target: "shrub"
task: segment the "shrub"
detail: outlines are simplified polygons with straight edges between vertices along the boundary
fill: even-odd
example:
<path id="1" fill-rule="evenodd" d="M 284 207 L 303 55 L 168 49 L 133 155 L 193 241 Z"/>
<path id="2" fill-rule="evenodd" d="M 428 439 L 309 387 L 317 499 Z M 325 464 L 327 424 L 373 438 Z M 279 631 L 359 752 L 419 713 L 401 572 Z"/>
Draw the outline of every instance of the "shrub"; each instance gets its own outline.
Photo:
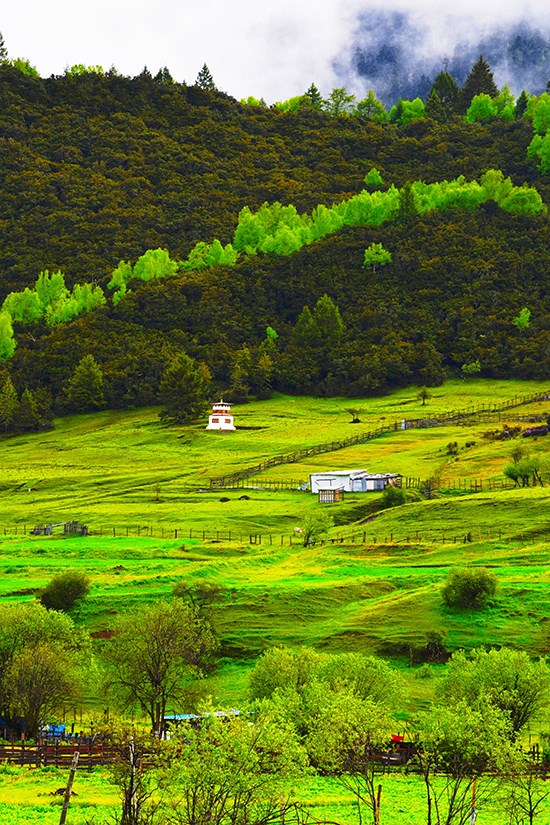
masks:
<path id="1" fill-rule="evenodd" d="M 485 568 L 462 568 L 451 570 L 442 589 L 443 600 L 448 607 L 473 608 L 484 608 L 488 601 L 497 591 L 498 581 L 496 575 Z"/>
<path id="2" fill-rule="evenodd" d="M 48 609 L 57 610 L 67 612 L 78 602 L 86 598 L 90 589 L 90 579 L 83 573 L 72 571 L 68 571 L 54 577 L 42 591 L 38 597 L 42 605 Z"/>
<path id="3" fill-rule="evenodd" d="M 382 496 L 382 508 L 388 508 L 402 505 L 407 502 L 407 494 L 405 489 L 393 486 L 392 484 L 388 484 L 384 489 Z"/>

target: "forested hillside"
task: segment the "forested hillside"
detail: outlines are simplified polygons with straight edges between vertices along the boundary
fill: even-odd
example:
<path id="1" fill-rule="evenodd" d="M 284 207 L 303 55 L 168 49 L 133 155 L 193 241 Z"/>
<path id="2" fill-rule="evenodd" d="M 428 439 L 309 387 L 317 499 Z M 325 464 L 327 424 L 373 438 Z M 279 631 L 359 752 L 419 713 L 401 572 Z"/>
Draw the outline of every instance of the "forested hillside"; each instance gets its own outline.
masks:
<path id="1" fill-rule="evenodd" d="M 211 377 L 241 401 L 250 393 L 266 396 L 272 387 L 299 392 L 363 395 L 410 383 L 437 384 L 447 371 L 479 371 L 486 376 L 545 377 L 550 373 L 549 248 L 548 216 L 543 205 L 523 207 L 528 190 L 517 190 L 520 207 L 503 203 L 512 185 L 534 187 L 548 204 L 550 185 L 527 150 L 533 138 L 533 117 L 466 119 L 460 116 L 379 122 L 367 115 L 334 115 L 309 105 L 291 109 L 242 104 L 219 92 L 173 83 L 167 72 L 130 78 L 90 71 L 42 80 L 4 64 L 0 69 L 0 297 L 33 289 L 40 272 L 64 272 L 66 288 L 88 283 L 89 312 L 65 324 L 63 313 L 14 318 L 16 352 L 5 362 L 17 390 L 50 391 L 58 408 L 72 408 L 68 384 L 83 356 L 93 354 L 104 382 L 95 404 L 116 407 L 157 402 L 163 373 L 182 350 L 202 363 L 205 380 Z M 266 202 L 294 206 L 298 215 L 312 215 L 319 205 L 341 205 L 335 225 L 304 244 L 265 252 L 245 248 L 214 266 L 184 264 L 197 242 L 231 244 L 244 206 L 255 212 Z M 432 209 L 420 209 L 420 185 L 462 177 L 483 193 L 474 204 L 463 198 Z M 352 220 L 345 202 L 364 192 L 396 200 L 382 220 Z M 167 249 L 172 263 L 168 277 L 138 280 L 136 260 L 155 249 Z M 123 292 L 114 303 L 112 274 L 121 260 L 128 262 Z M 108 301 L 90 299 L 95 284 L 103 289 Z M 379 183 L 365 177 L 373 167 L 379 172 Z M 482 177 L 490 168 L 503 173 L 490 179 Z M 76 305 L 83 295 L 65 294 Z"/>

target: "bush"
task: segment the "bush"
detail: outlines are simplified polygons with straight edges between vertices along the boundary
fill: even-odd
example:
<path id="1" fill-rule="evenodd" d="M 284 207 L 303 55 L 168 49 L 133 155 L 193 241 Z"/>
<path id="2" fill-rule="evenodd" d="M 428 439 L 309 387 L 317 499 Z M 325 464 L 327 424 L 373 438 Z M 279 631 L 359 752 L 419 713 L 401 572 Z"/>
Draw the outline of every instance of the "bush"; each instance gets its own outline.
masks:
<path id="1" fill-rule="evenodd" d="M 451 570 L 442 589 L 443 600 L 448 607 L 473 608 L 484 608 L 488 601 L 497 592 L 498 581 L 496 575 L 485 568 L 464 568 Z"/>
<path id="2" fill-rule="evenodd" d="M 407 502 L 407 493 L 405 489 L 393 486 L 392 484 L 388 484 L 384 489 L 382 495 L 382 508 L 388 508 L 402 505 Z"/>
<path id="3" fill-rule="evenodd" d="M 69 571 L 55 576 L 43 590 L 38 597 L 42 605 L 48 609 L 57 610 L 67 612 L 78 602 L 86 598 L 90 589 L 90 580 L 84 573 Z"/>

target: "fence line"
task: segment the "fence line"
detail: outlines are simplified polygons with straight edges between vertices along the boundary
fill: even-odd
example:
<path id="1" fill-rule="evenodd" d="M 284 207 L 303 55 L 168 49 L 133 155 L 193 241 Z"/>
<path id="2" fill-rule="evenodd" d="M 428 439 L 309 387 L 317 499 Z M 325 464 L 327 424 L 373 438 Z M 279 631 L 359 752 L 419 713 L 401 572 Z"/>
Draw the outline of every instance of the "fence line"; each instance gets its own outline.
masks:
<path id="1" fill-rule="evenodd" d="M 480 420 L 497 418 L 500 422 L 503 412 L 526 404 L 550 399 L 550 391 L 526 396 L 518 396 L 498 404 L 483 404 L 432 416 L 430 418 L 406 419 L 343 439 L 316 445 L 298 450 L 288 454 L 274 456 L 256 465 L 236 471 L 229 475 L 210 479 L 210 489 L 221 489 L 260 473 L 272 467 L 287 463 L 295 463 L 312 456 L 338 450 L 366 442 L 386 434 L 416 428 L 428 428 L 453 424 L 461 424 L 474 419 Z"/>
<path id="2" fill-rule="evenodd" d="M 392 532 L 368 529 L 362 529 L 361 525 L 355 525 L 350 533 L 336 533 L 325 539 L 323 543 L 327 545 L 336 544 L 355 545 L 359 544 L 372 546 L 416 542 L 435 543 L 451 541 L 457 543 L 486 539 L 496 539 L 508 541 L 531 539 L 535 541 L 542 537 L 550 535 L 550 528 L 544 533 L 535 528 L 526 528 L 512 536 L 503 535 L 501 530 L 472 528 L 470 524 L 443 530 L 422 532 L 412 529 L 403 535 Z M 194 528 L 170 528 L 155 526 L 139 526 L 132 528 L 100 527 L 89 531 L 88 537 L 144 537 L 206 542 L 214 544 L 221 543 L 232 543 L 262 546 L 299 546 L 303 544 L 303 534 L 297 530 L 287 534 L 273 533 L 250 533 L 214 530 L 210 531 Z M 183 555 L 192 549 L 183 542 L 178 549 Z M 124 566 L 118 566 L 113 569 L 118 572 L 124 572 Z"/>

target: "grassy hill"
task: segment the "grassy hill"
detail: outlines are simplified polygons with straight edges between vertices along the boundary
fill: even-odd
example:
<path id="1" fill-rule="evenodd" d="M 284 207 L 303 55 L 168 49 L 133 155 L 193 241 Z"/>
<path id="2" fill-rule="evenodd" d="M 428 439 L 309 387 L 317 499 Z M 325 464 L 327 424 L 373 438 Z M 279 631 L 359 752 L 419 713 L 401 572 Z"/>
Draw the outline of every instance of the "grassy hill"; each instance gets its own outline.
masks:
<path id="1" fill-rule="evenodd" d="M 160 425 L 154 409 L 68 417 L 57 421 L 54 432 L 0 441 L 0 456 L 4 469 L 0 507 L 0 599 L 29 598 L 58 571 L 76 567 L 91 576 L 93 589 L 78 618 L 93 631 L 110 630 L 115 613 L 169 595 L 177 581 L 212 581 L 224 587 L 216 618 L 231 679 L 224 683 L 230 697 L 243 688 L 229 661 L 250 662 L 269 644 L 304 644 L 331 650 L 370 650 L 409 659 L 412 651 L 422 648 L 430 631 L 443 632 L 450 648 L 482 644 L 511 644 L 535 652 L 546 652 L 550 641 L 545 623 L 550 604 L 545 564 L 550 541 L 549 487 L 471 493 L 451 491 L 431 501 L 419 501 L 381 512 L 379 494 L 349 494 L 341 505 L 323 505 L 336 521 L 325 545 L 305 549 L 292 531 L 307 516 L 321 511 L 315 496 L 296 490 L 207 490 L 210 477 L 273 455 L 388 421 L 425 412 L 414 391 L 401 391 L 389 397 L 360 402 L 362 424 L 351 426 L 345 399 L 300 399 L 283 396 L 235 409 L 238 431 L 228 435 L 206 432 L 202 426 L 176 428 Z M 439 473 L 449 478 L 498 478 L 509 457 L 510 443 L 485 439 L 483 433 L 497 424 L 472 421 L 466 426 L 396 432 L 363 444 L 270 470 L 304 480 L 313 469 L 364 466 L 375 471 L 395 471 L 423 478 Z M 438 591 L 449 569 L 459 563 L 494 567 L 501 591 L 493 607 L 475 614 L 445 609 Z M 544 389 L 542 383 L 473 381 L 444 384 L 428 402 L 431 415 L 485 399 L 492 402 Z M 88 524 L 93 534 L 89 538 L 28 536 L 30 525 L 78 519 Z M 510 411 L 510 417 L 545 412 L 549 404 L 542 402 Z M 534 451 L 548 452 L 544 437 L 529 446 Z M 458 441 L 459 455 L 448 456 L 445 445 Z M 261 476 L 248 482 L 261 487 Z M 464 450 L 466 440 L 476 445 Z"/>

